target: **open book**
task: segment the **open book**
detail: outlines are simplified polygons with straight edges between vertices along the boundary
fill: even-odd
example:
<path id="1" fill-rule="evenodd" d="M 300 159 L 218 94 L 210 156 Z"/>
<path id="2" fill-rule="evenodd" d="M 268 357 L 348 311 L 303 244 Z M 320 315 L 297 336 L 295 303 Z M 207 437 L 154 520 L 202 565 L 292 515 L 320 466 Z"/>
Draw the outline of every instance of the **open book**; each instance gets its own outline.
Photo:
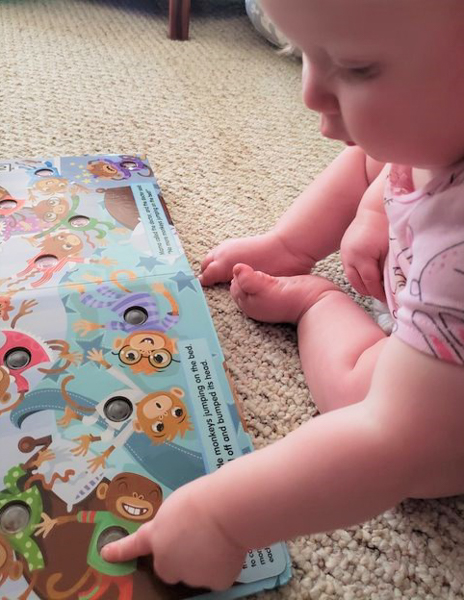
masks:
<path id="1" fill-rule="evenodd" d="M 224 360 L 200 284 L 191 270 L 149 164 L 143 156 L 108 155 L 0 161 L 0 505 L 0 597 L 31 599 L 91 598 L 116 599 L 236 598 L 285 583 L 290 577 L 289 557 L 283 544 L 250 551 L 236 585 L 221 594 L 164 584 L 151 570 L 149 558 L 114 565 L 103 560 L 99 552 L 105 544 L 131 533 L 152 518 L 172 490 L 253 450 L 229 381 Z"/>

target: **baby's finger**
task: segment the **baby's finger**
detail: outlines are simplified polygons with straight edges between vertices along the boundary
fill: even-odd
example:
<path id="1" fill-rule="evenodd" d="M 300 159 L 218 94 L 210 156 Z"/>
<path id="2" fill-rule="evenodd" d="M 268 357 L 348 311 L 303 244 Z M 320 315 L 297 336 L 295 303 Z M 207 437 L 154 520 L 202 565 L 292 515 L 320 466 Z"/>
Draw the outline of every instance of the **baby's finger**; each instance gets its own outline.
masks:
<path id="1" fill-rule="evenodd" d="M 364 284 L 362 279 L 356 268 L 353 266 L 346 266 L 345 271 L 346 275 L 349 282 L 356 291 L 362 295 L 369 295 L 368 291 Z"/>
<path id="2" fill-rule="evenodd" d="M 386 297 L 384 288 L 382 280 L 380 278 L 375 281 L 367 282 L 366 286 L 369 292 L 369 295 L 381 301 L 386 301 Z"/>
<path id="3" fill-rule="evenodd" d="M 359 269 L 359 273 L 364 285 L 367 290 L 368 295 L 372 296 L 379 299 L 383 299 L 385 297 L 383 288 L 380 268 L 378 262 L 374 259 L 370 261 L 363 263 L 362 267 Z"/>
<path id="4" fill-rule="evenodd" d="M 138 531 L 133 534 L 111 543 L 105 546 L 101 552 L 103 559 L 109 562 L 121 562 L 131 560 L 140 556 L 146 555 L 151 553 L 151 548 L 149 530 L 142 526 Z"/>

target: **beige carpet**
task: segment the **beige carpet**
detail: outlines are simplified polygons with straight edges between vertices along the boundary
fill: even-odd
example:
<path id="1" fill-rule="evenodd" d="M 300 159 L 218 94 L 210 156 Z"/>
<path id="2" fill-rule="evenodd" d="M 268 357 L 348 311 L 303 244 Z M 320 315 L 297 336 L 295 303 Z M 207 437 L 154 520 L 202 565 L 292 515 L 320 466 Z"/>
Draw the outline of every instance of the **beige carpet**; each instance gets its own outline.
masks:
<path id="1" fill-rule="evenodd" d="M 157 174 L 188 255 L 196 269 L 207 250 L 226 237 L 266 231 L 313 176 L 335 156 L 340 147 L 319 139 L 317 120 L 304 109 L 300 101 L 298 62 L 277 55 L 252 29 L 241 5 L 228 0 L 210 2 L 193 0 L 191 39 L 187 44 L 167 40 L 167 1 L 5 0 L 0 2 L 0 49 L 1 157 L 104 152 L 146 152 Z M 291 583 L 280 591 L 263 594 L 262 599 L 448 599 L 464 598 L 464 503 L 458 499 L 408 502 L 361 527 L 300 539 L 289 545 L 295 573 Z M 299 366 L 294 331 L 289 327 L 258 324 L 243 317 L 232 302 L 225 285 L 206 292 L 212 314 L 257 447 L 270 443 L 291 431 L 315 412 Z M 343 274 L 335 256 L 321 266 L 331 276 L 344 284 Z"/>

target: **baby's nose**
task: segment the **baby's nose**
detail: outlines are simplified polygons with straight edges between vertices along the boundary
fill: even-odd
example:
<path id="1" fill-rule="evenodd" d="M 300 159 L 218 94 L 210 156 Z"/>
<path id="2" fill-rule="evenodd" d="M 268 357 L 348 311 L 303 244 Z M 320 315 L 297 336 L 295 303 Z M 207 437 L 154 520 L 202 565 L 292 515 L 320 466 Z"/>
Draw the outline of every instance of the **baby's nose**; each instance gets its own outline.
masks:
<path id="1" fill-rule="evenodd" d="M 326 75 L 317 68 L 311 65 L 306 61 L 303 70 L 303 76 L 302 80 L 303 88 L 303 100 L 308 109 L 329 115 L 339 113 L 339 103 L 336 95 L 330 87 L 330 83 L 327 79 Z"/>

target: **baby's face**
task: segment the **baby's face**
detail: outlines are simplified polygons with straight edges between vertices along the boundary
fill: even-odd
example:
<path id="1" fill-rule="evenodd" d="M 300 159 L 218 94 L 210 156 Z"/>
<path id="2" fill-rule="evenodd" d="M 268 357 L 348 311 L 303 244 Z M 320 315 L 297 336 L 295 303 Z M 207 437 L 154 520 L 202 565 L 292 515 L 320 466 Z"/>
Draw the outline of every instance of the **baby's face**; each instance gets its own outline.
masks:
<path id="1" fill-rule="evenodd" d="M 321 114 L 321 131 L 324 136 L 358 144 L 370 155 L 378 160 L 428 168 L 450 165 L 464 156 L 464 116 L 462 100 L 464 96 L 464 2 L 460 0 L 285 0 L 263 0 L 263 6 L 277 26 L 303 51 L 303 97 L 306 105 Z"/>

